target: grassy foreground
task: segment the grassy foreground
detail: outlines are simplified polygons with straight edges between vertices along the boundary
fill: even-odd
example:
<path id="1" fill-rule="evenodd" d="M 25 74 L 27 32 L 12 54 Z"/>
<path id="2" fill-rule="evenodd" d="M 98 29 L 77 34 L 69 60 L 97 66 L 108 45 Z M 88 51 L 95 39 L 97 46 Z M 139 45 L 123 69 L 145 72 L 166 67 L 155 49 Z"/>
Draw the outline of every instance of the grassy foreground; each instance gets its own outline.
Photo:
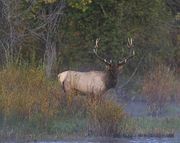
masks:
<path id="1" fill-rule="evenodd" d="M 147 117 L 131 118 L 125 113 L 120 105 L 113 101 L 103 99 L 101 100 L 92 100 L 86 97 L 80 96 L 65 96 L 61 91 L 59 83 L 56 81 L 50 81 L 46 79 L 42 69 L 34 68 L 18 68 L 12 67 L 0 71 L 0 139 L 9 140 L 7 139 L 28 140 L 53 140 L 57 139 L 91 136 L 106 136 L 119 137 L 124 136 L 128 137 L 137 136 L 173 136 L 174 132 L 180 130 L 180 120 L 178 117 L 170 118 L 157 118 Z"/>
<path id="2" fill-rule="evenodd" d="M 38 129 L 32 126 L 32 125 L 29 121 L 27 122 L 14 122 L 14 124 L 10 125 L 3 126 L 1 125 L 0 135 L 0 139 L 9 140 L 13 139 L 14 140 L 57 140 L 69 138 L 68 139 L 80 138 L 90 136 L 98 136 L 97 133 L 93 134 L 89 134 L 90 130 L 89 132 L 87 125 L 88 123 L 88 119 L 69 118 L 67 119 L 60 119 L 52 120 L 46 128 L 38 128 Z M 166 118 L 156 119 L 149 117 L 145 117 L 147 118 L 139 117 L 141 118 L 131 119 L 126 119 L 129 121 L 124 121 L 123 125 L 120 122 L 119 128 L 119 132 L 121 129 L 121 134 L 114 134 L 113 138 L 114 137 L 131 137 L 135 136 L 154 137 L 173 137 L 175 132 L 180 130 L 180 119 L 178 118 L 174 118 L 168 119 Z M 123 126 L 123 130 L 122 127 Z"/>

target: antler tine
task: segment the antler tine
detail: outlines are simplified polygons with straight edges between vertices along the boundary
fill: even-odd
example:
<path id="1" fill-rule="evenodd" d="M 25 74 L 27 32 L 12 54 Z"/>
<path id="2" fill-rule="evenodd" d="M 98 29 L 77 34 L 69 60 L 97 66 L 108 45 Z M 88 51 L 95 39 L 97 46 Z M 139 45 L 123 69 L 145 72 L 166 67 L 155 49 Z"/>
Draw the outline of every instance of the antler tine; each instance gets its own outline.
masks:
<path id="1" fill-rule="evenodd" d="M 97 52 L 98 44 L 100 40 L 100 38 L 97 38 L 95 44 L 95 48 L 93 50 L 94 53 L 97 58 L 101 61 L 108 65 L 112 64 L 110 63 L 105 59 L 99 56 Z"/>
<path id="2" fill-rule="evenodd" d="M 133 54 L 124 59 L 123 60 L 118 62 L 119 67 L 121 65 L 122 65 L 126 64 L 128 60 L 129 60 L 134 57 L 135 53 L 133 50 Z"/>
<path id="3" fill-rule="evenodd" d="M 135 53 L 134 49 L 132 52 L 132 55 L 129 55 L 129 56 L 125 58 L 121 61 L 118 62 L 118 65 L 122 65 L 127 63 L 127 61 L 134 57 Z M 132 38 L 128 38 L 127 47 L 129 48 L 133 48 L 133 39 Z"/>
<path id="4" fill-rule="evenodd" d="M 129 48 L 133 47 L 133 39 L 132 38 L 128 38 L 127 47 Z"/>
<path id="5" fill-rule="evenodd" d="M 97 38 L 96 41 L 95 48 L 98 48 L 98 44 L 100 40 L 100 38 Z"/>

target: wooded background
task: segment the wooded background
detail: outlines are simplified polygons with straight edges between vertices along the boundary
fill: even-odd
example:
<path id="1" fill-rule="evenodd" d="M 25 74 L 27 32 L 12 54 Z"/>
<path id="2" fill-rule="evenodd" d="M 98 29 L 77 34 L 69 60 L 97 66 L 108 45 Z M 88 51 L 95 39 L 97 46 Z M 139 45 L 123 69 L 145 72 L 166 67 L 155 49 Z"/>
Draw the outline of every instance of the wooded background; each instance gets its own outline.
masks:
<path id="1" fill-rule="evenodd" d="M 28 66 L 43 67 L 48 78 L 56 77 L 57 73 L 66 69 L 75 69 L 83 71 L 101 68 L 99 62 L 94 56 L 91 49 L 94 47 L 96 38 L 101 38 L 99 51 L 101 55 L 107 58 L 117 60 L 121 59 L 125 56 L 128 55 L 127 42 L 128 37 L 132 37 L 134 41 L 136 56 L 126 67 L 127 73 L 132 73 L 140 61 L 139 70 L 138 74 L 143 74 L 157 63 L 162 63 L 166 65 L 177 72 L 179 71 L 180 61 L 180 4 L 179 0 L 108 0 L 104 1 L 100 0 L 0 0 L 0 64 L 2 68 L 13 65 L 21 66 Z"/>

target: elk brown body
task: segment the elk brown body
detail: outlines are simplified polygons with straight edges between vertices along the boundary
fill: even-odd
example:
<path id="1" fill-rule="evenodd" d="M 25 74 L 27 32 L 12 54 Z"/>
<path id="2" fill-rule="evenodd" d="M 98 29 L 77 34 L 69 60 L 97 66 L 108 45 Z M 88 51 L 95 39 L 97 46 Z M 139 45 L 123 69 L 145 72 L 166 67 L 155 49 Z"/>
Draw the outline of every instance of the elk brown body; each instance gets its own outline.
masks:
<path id="1" fill-rule="evenodd" d="M 104 92 L 106 88 L 105 81 L 104 82 L 105 77 L 105 73 L 98 71 L 83 72 L 71 71 L 66 71 L 64 72 L 59 74 L 58 76 L 60 81 L 63 86 L 64 91 L 69 93 L 73 91 L 74 90 L 76 90 L 86 94 L 91 94 L 95 95 L 96 94 L 100 94 Z"/>
<path id="2" fill-rule="evenodd" d="M 67 71 L 63 72 L 58 75 L 59 81 L 60 81 L 64 91 L 68 93 L 70 93 L 74 90 L 76 90 L 86 94 L 100 95 L 104 93 L 107 90 L 116 86 L 117 80 L 117 73 L 115 73 L 112 71 L 108 71 L 95 71 L 83 72 L 71 71 Z M 116 70 L 114 71 L 116 72 Z"/>

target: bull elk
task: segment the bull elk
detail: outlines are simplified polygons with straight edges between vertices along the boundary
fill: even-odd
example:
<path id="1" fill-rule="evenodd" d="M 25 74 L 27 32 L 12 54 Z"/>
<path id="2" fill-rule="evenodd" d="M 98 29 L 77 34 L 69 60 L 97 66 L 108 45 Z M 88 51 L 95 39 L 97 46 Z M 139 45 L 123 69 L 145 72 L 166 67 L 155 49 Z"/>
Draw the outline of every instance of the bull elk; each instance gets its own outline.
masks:
<path id="1" fill-rule="evenodd" d="M 93 47 L 93 52 L 96 57 L 107 66 L 105 71 L 92 71 L 86 72 L 70 71 L 72 70 L 62 72 L 58 74 L 58 78 L 62 86 L 65 93 L 67 94 L 72 92 L 73 91 L 78 91 L 85 94 L 100 95 L 104 94 L 107 90 L 116 86 L 117 81 L 117 77 L 119 72 L 123 67 L 123 65 L 127 63 L 127 61 L 131 59 L 135 54 L 134 50 L 132 50 L 132 53 L 127 57 L 122 60 L 120 60 L 117 62 L 116 63 L 111 60 L 107 61 L 109 60 L 103 58 L 100 56 L 99 55 L 97 51 L 98 49 L 98 45 L 99 39 L 96 39 L 96 43 L 94 49 Z M 127 44 L 128 48 L 133 48 L 133 44 L 132 37 L 130 40 L 128 37 L 128 42 Z"/>

